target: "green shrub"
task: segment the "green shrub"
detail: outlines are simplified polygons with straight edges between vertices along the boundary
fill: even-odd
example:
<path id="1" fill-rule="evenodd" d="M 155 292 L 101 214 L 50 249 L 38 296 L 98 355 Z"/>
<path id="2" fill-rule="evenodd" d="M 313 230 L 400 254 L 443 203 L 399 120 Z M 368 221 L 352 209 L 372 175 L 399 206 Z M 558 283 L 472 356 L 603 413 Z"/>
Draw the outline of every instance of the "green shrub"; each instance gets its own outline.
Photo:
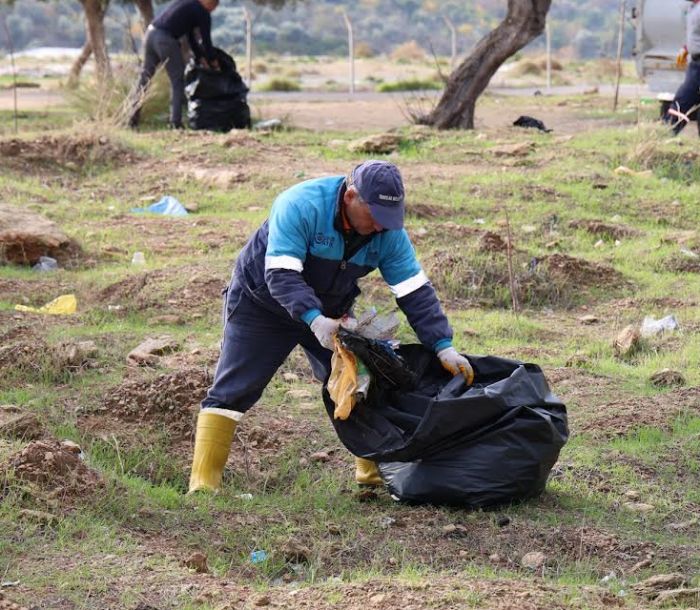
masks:
<path id="1" fill-rule="evenodd" d="M 426 90 L 439 90 L 443 88 L 443 83 L 433 80 L 409 79 L 407 80 L 402 80 L 390 83 L 383 83 L 377 87 L 377 91 L 382 92 L 415 91 Z"/>
<path id="2" fill-rule="evenodd" d="M 302 90 L 300 84 L 296 81 L 281 77 L 275 77 L 260 86 L 259 91 L 266 91 L 291 92 Z"/>

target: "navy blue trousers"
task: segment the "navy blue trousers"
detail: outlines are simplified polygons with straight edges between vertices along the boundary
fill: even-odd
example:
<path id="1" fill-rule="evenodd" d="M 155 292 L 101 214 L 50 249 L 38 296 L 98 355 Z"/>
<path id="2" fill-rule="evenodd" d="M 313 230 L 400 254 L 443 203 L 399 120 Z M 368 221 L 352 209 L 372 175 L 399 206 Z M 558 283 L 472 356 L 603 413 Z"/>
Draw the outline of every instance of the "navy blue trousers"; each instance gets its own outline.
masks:
<path id="1" fill-rule="evenodd" d="M 700 62 L 691 59 L 686 70 L 685 80 L 677 92 L 671 105 L 671 108 L 678 110 L 685 115 L 690 108 L 700 103 Z M 666 121 L 674 125 L 673 130 L 677 135 L 688 124 L 682 119 L 679 123 L 679 118 L 666 114 Z M 695 119 L 697 113 L 691 113 L 690 118 Z"/>
<path id="2" fill-rule="evenodd" d="M 234 283 L 228 291 L 224 299 L 224 329 L 220 355 L 213 383 L 201 405 L 203 409 L 212 408 L 224 409 L 243 414 L 255 404 L 275 373 L 296 345 L 301 345 L 309 359 L 315 378 L 324 382 L 330 371 L 331 351 L 322 347 L 307 325 L 273 313 L 256 303 Z"/>

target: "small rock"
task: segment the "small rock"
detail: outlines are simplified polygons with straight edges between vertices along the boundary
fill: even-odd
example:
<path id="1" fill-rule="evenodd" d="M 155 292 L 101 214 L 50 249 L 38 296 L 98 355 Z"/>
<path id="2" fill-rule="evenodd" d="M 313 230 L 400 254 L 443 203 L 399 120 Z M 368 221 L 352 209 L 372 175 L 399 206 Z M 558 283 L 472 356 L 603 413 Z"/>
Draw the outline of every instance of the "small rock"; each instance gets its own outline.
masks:
<path id="1" fill-rule="evenodd" d="M 152 365 L 158 362 L 158 356 L 166 355 L 180 349 L 180 344 L 171 337 L 166 336 L 158 338 L 148 338 L 131 351 L 127 356 L 127 363 L 131 365 L 142 366 Z"/>
<path id="2" fill-rule="evenodd" d="M 634 490 L 627 490 L 624 495 L 627 499 L 631 501 L 638 501 L 640 498 L 640 494 L 638 491 Z"/>
<path id="3" fill-rule="evenodd" d="M 583 353 L 577 352 L 569 357 L 565 362 L 565 366 L 571 368 L 578 368 L 583 367 L 590 364 L 590 359 L 587 355 Z"/>
<path id="4" fill-rule="evenodd" d="M 536 552 L 530 552 L 526 554 L 522 557 L 520 562 L 522 566 L 528 569 L 535 570 L 539 570 L 544 566 L 546 561 L 546 557 L 544 553 L 535 551 Z"/>
<path id="5" fill-rule="evenodd" d="M 309 456 L 311 461 L 316 462 L 327 462 L 331 459 L 328 453 L 324 451 L 320 451 L 318 452 L 313 453 Z"/>
<path id="6" fill-rule="evenodd" d="M 19 513 L 19 518 L 25 520 L 38 522 L 43 524 L 50 525 L 58 521 L 58 517 L 57 516 L 47 512 L 37 510 L 23 509 Z"/>
<path id="7" fill-rule="evenodd" d="M 20 440 L 35 440 L 44 436 L 44 429 L 41 423 L 33 413 L 24 413 L 18 416 L 12 417 L 3 422 L 1 417 L 2 413 L 0 413 L 0 438 Z M 3 412 L 12 412 L 8 410 Z"/>
<path id="8" fill-rule="evenodd" d="M 285 372 L 282 376 L 285 382 L 296 382 L 299 380 L 299 376 L 297 374 L 289 372 Z"/>
<path id="9" fill-rule="evenodd" d="M 174 314 L 163 314 L 165 315 L 154 316 L 148 319 L 147 323 L 152 326 L 163 325 L 180 325 L 184 324 L 184 320 L 181 316 Z"/>
<path id="10" fill-rule="evenodd" d="M 311 399 L 312 397 L 311 393 L 307 390 L 303 389 L 291 389 L 286 392 L 286 398 L 297 399 Z"/>
<path id="11" fill-rule="evenodd" d="M 296 539 L 292 538 L 287 541 L 282 547 L 282 551 L 286 561 L 294 563 L 309 563 L 311 556 L 311 550 Z"/>
<path id="12" fill-rule="evenodd" d="M 681 531 L 692 527 L 700 523 L 700 519 L 694 518 L 684 522 L 678 522 L 669 524 L 669 529 L 676 531 Z"/>
<path id="13" fill-rule="evenodd" d="M 655 510 L 654 506 L 646 503 L 638 502 L 624 502 L 623 506 L 629 510 L 636 512 L 643 513 L 647 513 L 651 512 Z"/>
<path id="14" fill-rule="evenodd" d="M 341 528 L 338 525 L 334 524 L 328 524 L 327 527 L 327 531 L 332 535 L 340 535 L 342 532 Z"/>
<path id="15" fill-rule="evenodd" d="M 186 567 L 193 569 L 198 573 L 208 573 L 209 569 L 207 563 L 207 555 L 201 552 L 196 551 L 183 562 Z"/>
<path id="16" fill-rule="evenodd" d="M 62 449 L 75 454 L 80 454 L 82 451 L 81 447 L 76 443 L 70 440 L 65 440 L 60 443 Z"/>
<path id="17" fill-rule="evenodd" d="M 97 347 L 94 341 L 81 341 L 79 342 L 64 342 L 60 343 L 53 348 L 53 354 L 54 360 L 60 368 L 75 368 L 80 367 L 87 363 L 91 359 L 96 357 L 98 353 Z"/>
<path id="18" fill-rule="evenodd" d="M 492 553 L 494 554 L 489 555 L 489 560 L 492 562 L 496 563 L 500 563 L 501 559 L 502 559 L 501 555 L 497 553 Z"/>
<path id="19" fill-rule="evenodd" d="M 662 591 L 671 590 L 676 589 L 686 584 L 686 580 L 685 576 L 679 573 L 672 573 L 670 574 L 661 574 L 653 576 L 632 586 L 633 590 L 639 595 L 651 599 L 655 598 Z"/>
<path id="20" fill-rule="evenodd" d="M 308 458 L 302 457 L 299 460 L 299 465 L 303 467 L 307 466 L 309 462 Z"/>
<path id="21" fill-rule="evenodd" d="M 629 573 L 632 574 L 637 572 L 640 570 L 650 566 L 652 562 L 651 558 L 646 558 L 643 560 L 641 560 L 629 569 Z"/>
<path id="22" fill-rule="evenodd" d="M 494 156 L 499 157 L 509 156 L 522 157 L 526 156 L 530 153 L 535 150 L 535 145 L 531 142 L 519 142 L 521 143 L 510 144 L 492 148 L 490 150 Z"/>
<path id="23" fill-rule="evenodd" d="M 355 140 L 349 143 L 347 148 L 351 152 L 355 153 L 386 154 L 394 152 L 398 150 L 401 140 L 401 135 L 390 133 L 384 133 L 373 135 L 368 137 Z"/>
<path id="24" fill-rule="evenodd" d="M 639 347 L 641 338 L 639 330 L 634 326 L 631 325 L 624 328 L 619 334 L 613 342 L 613 348 L 617 357 L 624 357 L 632 355 Z"/>
<path id="25" fill-rule="evenodd" d="M 597 316 L 591 315 L 585 315 L 581 317 L 580 316 L 579 320 L 582 324 L 589 325 L 595 324 L 599 322 L 599 318 Z"/>
<path id="26" fill-rule="evenodd" d="M 678 371 L 666 368 L 656 372 L 649 377 L 650 382 L 657 387 L 663 387 L 682 386 L 686 384 L 686 381 L 683 375 Z"/>
<path id="27" fill-rule="evenodd" d="M 659 593 L 655 600 L 655 603 L 660 606 L 672 605 L 675 606 L 685 605 L 690 603 L 697 604 L 700 600 L 700 588 L 689 588 L 685 589 L 681 588 L 680 589 L 666 590 Z"/>
<path id="28" fill-rule="evenodd" d="M 511 518 L 506 515 L 499 515 L 496 522 L 498 527 L 504 527 L 510 524 L 511 522 Z"/>
<path id="29" fill-rule="evenodd" d="M 254 603 L 255 605 L 260 607 L 270 605 L 271 601 L 270 597 L 266 595 L 262 595 L 256 599 Z"/>
<path id="30" fill-rule="evenodd" d="M 381 593 L 371 596 L 369 602 L 374 605 L 379 605 L 383 603 L 386 599 L 386 594 Z"/>

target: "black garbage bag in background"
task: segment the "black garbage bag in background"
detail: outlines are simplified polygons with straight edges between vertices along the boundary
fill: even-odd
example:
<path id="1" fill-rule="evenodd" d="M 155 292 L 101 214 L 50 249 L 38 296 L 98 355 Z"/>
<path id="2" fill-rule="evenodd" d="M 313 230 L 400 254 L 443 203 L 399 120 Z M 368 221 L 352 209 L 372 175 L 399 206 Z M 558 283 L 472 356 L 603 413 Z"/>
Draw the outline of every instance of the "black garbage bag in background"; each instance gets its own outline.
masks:
<path id="1" fill-rule="evenodd" d="M 221 49 L 215 48 L 215 55 L 221 70 L 214 70 L 200 66 L 192 59 L 188 64 L 185 71 L 185 93 L 188 104 L 188 116 L 189 126 L 193 129 L 205 129 L 226 132 L 234 128 L 240 129 L 249 128 L 251 123 L 250 109 L 247 103 L 248 88 L 237 71 L 235 60 Z"/>
<path id="2" fill-rule="evenodd" d="M 537 496 L 544 490 L 548 475 L 568 437 L 566 408 L 550 391 L 541 369 L 536 365 L 495 357 L 468 356 L 475 371 L 475 383 L 468 388 L 461 377 L 454 378 L 443 369 L 433 352 L 418 344 L 400 347 L 398 353 L 417 377 L 414 390 L 392 390 L 373 382 L 367 400 L 356 406 L 347 420 L 332 420 L 334 405 L 324 388 L 324 403 L 339 437 L 351 453 L 377 462 L 382 476 L 392 495 L 403 502 L 447 504 L 471 508 L 493 507 Z"/>

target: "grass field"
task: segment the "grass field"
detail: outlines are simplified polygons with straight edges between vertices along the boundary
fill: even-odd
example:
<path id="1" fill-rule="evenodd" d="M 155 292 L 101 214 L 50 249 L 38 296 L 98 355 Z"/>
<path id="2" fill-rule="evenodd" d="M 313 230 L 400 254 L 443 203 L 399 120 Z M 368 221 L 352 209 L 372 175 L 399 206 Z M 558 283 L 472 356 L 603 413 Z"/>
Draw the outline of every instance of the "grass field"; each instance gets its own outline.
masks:
<path id="1" fill-rule="evenodd" d="M 700 586 L 700 312 L 699 151 L 694 133 L 673 141 L 652 120 L 652 109 L 631 107 L 615 116 L 601 104 L 581 98 L 543 98 L 540 116 L 564 112 L 574 134 L 546 134 L 509 127 L 445 133 L 406 127 L 398 150 L 387 157 L 401 167 L 408 189 L 408 230 L 454 326 L 456 347 L 467 353 L 512 357 L 543 365 L 553 390 L 568 406 L 571 435 L 542 498 L 491 513 L 398 505 L 385 493 L 364 502 L 355 489 L 352 458 L 336 438 L 302 352 L 294 352 L 238 431 L 220 495 L 185 497 L 196 411 L 211 378 L 220 340 L 220 296 L 240 247 L 266 216 L 275 194 L 302 179 L 346 171 L 364 158 L 338 144 L 368 133 L 290 130 L 222 135 L 158 130 L 132 133 L 81 121 L 65 109 L 24 115 L 18 144 L 0 139 L 0 202 L 44 213 L 82 246 L 72 267 L 44 275 L 15 265 L 0 267 L 0 405 L 0 437 L 0 607 L 10 599 L 29 608 L 226 609 L 271 606 L 283 608 L 636 608 L 654 605 L 633 586 L 656 574 L 681 573 L 691 588 Z M 625 326 L 674 313 L 681 329 L 644 339 L 629 356 L 616 356 L 612 341 Z M 179 347 L 150 368 L 127 366 L 126 355 L 144 338 L 168 335 Z M 148 217 L 129 212 L 169 194 L 198 210 L 185 218 Z M 15 304 L 41 305 L 66 292 L 78 296 L 78 314 L 54 317 L 14 311 Z M 367 277 L 359 307 L 393 308 L 389 292 L 379 277 Z M 521 312 L 513 315 L 505 243 L 508 219 L 513 237 L 515 282 Z M 31 441 L 1 424 L 21 414 L 36 416 Z M 679 371 L 685 379 L 681 386 L 656 387 L 649 378 L 664 367 Z M 77 442 L 84 458 L 60 461 L 57 440 Z M 71 347 L 88 340 L 94 344 L 85 358 L 66 357 Z M 522 556 L 535 551 L 545 556 L 537 569 L 522 567 Z M 697 594 L 671 602 L 678 607 L 698 607 Z M 499 113 L 499 101 L 486 97 L 482 112 Z M 405 321 L 399 332 L 404 343 L 416 341 Z M 145 266 L 130 264 L 136 250 L 145 253 Z M 16 472 L 28 464 L 35 469 L 32 481 Z M 268 559 L 254 564 L 250 553 L 263 550 Z M 645 174 L 617 174 L 620 165 Z M 513 100 L 507 110 L 517 116 L 520 102 Z M 10 125 L 11 113 L 2 113 L 0 124 Z"/>

